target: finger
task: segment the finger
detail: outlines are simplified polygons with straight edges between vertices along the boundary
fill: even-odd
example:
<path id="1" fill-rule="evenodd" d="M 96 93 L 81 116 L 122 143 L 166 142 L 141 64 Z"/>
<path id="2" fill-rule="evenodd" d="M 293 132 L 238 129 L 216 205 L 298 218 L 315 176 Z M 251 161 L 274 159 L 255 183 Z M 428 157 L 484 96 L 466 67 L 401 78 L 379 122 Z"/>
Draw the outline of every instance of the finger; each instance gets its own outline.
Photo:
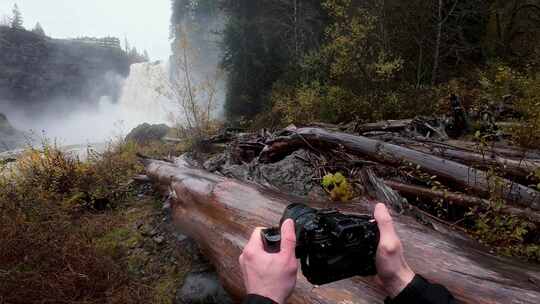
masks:
<path id="1" fill-rule="evenodd" d="M 380 244 L 387 244 L 395 242 L 398 238 L 394 228 L 393 222 L 388 210 L 384 204 L 380 203 L 376 205 L 374 215 L 379 229 L 380 235 Z"/>
<path id="2" fill-rule="evenodd" d="M 295 250 L 296 246 L 296 242 L 295 227 L 294 222 L 292 219 L 288 219 L 282 224 L 281 229 L 281 243 L 280 252 L 286 255 L 294 255 Z"/>
<path id="3" fill-rule="evenodd" d="M 261 236 L 261 230 L 265 228 L 262 227 L 257 227 L 253 232 L 251 235 L 250 239 L 247 244 L 244 250 L 245 251 L 256 251 L 260 249 L 263 249 L 263 244 Z"/>

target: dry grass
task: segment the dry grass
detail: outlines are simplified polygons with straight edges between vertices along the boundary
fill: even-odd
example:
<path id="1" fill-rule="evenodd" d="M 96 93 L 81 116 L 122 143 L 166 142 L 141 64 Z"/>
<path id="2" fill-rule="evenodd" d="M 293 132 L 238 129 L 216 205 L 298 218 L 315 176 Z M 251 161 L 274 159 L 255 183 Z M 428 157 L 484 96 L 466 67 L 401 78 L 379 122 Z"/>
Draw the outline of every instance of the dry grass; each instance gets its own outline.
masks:
<path id="1" fill-rule="evenodd" d="M 45 145 L 39 150 L 31 150 L 15 165 L 10 173 L 0 178 L 0 299 L 1 303 L 155 303 L 157 289 L 150 284 L 144 284 L 139 277 L 130 272 L 129 247 L 140 241 L 138 233 L 132 229 L 134 218 L 125 212 L 134 198 L 134 189 L 127 181 L 142 169 L 136 158 L 138 147 L 133 144 L 123 144 L 112 147 L 101 155 L 93 154 L 86 162 L 67 155 L 54 146 Z"/>

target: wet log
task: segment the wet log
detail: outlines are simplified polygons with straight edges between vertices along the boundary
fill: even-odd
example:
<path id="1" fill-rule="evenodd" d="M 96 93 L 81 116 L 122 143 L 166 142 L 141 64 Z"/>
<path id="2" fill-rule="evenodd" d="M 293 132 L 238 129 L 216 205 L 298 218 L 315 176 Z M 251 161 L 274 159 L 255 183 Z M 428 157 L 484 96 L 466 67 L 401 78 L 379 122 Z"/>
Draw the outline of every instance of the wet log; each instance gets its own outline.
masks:
<path id="1" fill-rule="evenodd" d="M 412 185 L 400 183 L 395 181 L 387 180 L 384 183 L 391 188 L 397 191 L 402 195 L 408 197 L 414 196 L 425 200 L 429 200 L 433 201 L 442 200 L 449 203 L 469 208 L 479 207 L 482 208 L 489 208 L 491 204 L 489 200 L 484 199 L 468 195 L 446 191 L 438 190 L 433 190 L 428 188 Z M 540 214 L 531 210 L 507 206 L 500 211 L 511 215 L 526 219 L 540 224 Z"/>
<path id="2" fill-rule="evenodd" d="M 316 203 L 274 191 L 257 185 L 245 183 L 212 174 L 189 166 L 187 162 L 181 160 L 174 163 L 150 160 L 144 160 L 147 174 L 164 194 L 168 196 L 171 203 L 173 220 L 183 232 L 194 238 L 199 244 L 203 252 L 214 265 L 226 289 L 238 300 L 245 294 L 238 262 L 238 258 L 253 229 L 258 226 L 271 226 L 277 224 L 285 207 L 290 203 L 307 203 L 315 207 L 328 207 L 330 203 Z M 418 223 L 409 216 L 395 215 L 394 220 L 396 228 L 402 240 L 407 260 L 415 271 L 430 280 L 445 285 L 461 303 L 497 304 L 518 303 L 535 304 L 540 302 L 540 267 L 494 256 L 460 233 L 444 234 Z M 288 303 L 299 304 L 353 303 L 364 304 L 383 303 L 385 295 L 372 278 L 357 277 L 318 287 L 311 285 L 299 272 L 298 285 Z M 376 202 L 361 198 L 356 204 L 332 204 L 343 212 L 362 213 L 371 211 Z"/>
<path id="3" fill-rule="evenodd" d="M 320 146 L 332 149 L 344 149 L 353 154 L 358 154 L 382 163 L 393 165 L 411 164 L 425 171 L 455 184 L 468 191 L 473 191 L 487 196 L 490 192 L 499 195 L 507 201 L 513 203 L 536 210 L 540 210 L 540 192 L 533 189 L 506 179 L 498 177 L 495 184 L 485 172 L 460 163 L 415 150 L 361 136 L 357 136 L 345 133 L 331 132 L 316 128 L 301 128 L 291 132 L 289 136 L 284 136 L 268 142 L 266 147 L 259 156 L 259 161 L 268 162 L 276 160 L 301 147 L 307 146 L 315 150 Z"/>
<path id="4" fill-rule="evenodd" d="M 413 121 L 412 119 L 407 119 L 405 120 L 390 120 L 382 121 L 374 123 L 369 123 L 356 126 L 355 131 L 359 133 L 371 132 L 376 131 L 400 131 L 405 129 L 411 125 Z"/>
<path id="5" fill-rule="evenodd" d="M 419 146 L 407 145 L 409 148 L 434 155 L 436 155 L 446 159 L 454 160 L 467 165 L 481 167 L 496 167 L 503 172 L 512 176 L 524 178 L 528 178 L 538 170 L 540 170 L 540 163 L 538 160 L 520 159 L 511 159 L 500 156 L 493 152 L 487 151 L 483 154 L 448 148 L 440 146 L 430 146 L 428 144 Z"/>
<path id="6" fill-rule="evenodd" d="M 490 152 L 502 157 L 520 159 L 531 159 L 536 160 L 540 159 L 540 152 L 536 150 L 528 149 L 512 146 L 505 145 L 498 143 L 493 143 L 488 146 L 487 149 Z M 478 143 L 474 142 L 463 141 L 457 140 L 451 140 L 443 144 L 452 146 L 458 148 L 469 150 L 469 152 L 479 152 L 478 146 L 479 147 Z"/>

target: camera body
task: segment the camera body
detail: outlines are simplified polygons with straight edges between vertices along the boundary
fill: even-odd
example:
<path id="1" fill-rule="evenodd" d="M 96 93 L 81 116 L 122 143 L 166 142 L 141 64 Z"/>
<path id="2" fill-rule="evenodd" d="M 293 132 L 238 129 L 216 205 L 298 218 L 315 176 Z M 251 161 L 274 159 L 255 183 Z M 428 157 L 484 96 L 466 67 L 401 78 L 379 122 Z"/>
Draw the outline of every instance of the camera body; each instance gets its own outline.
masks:
<path id="1" fill-rule="evenodd" d="M 292 219 L 295 223 L 296 238 L 297 242 L 296 249 L 296 257 L 300 259 L 302 272 L 309 282 L 315 285 L 321 285 L 358 275 L 363 276 L 370 276 L 376 274 L 375 258 L 379 240 L 379 231 L 376 223 L 371 215 L 347 215 L 332 209 L 317 210 L 302 204 L 292 204 L 287 207 L 281 220 L 280 225 L 287 219 Z M 279 228 L 270 228 L 262 232 L 263 242 L 267 251 L 272 252 L 279 251 Z"/>

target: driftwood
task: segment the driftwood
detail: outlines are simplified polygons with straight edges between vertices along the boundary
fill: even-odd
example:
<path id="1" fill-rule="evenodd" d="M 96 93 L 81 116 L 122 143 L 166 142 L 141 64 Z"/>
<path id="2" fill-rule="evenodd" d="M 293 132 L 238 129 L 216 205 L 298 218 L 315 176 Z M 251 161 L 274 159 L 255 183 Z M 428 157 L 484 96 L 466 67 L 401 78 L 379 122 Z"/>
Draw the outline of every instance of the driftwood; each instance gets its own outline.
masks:
<path id="1" fill-rule="evenodd" d="M 236 299 L 240 299 L 245 293 L 237 259 L 254 227 L 276 225 L 285 207 L 292 202 L 308 202 L 302 199 L 285 195 L 256 185 L 239 182 L 192 168 L 183 159 L 173 163 L 144 159 L 147 174 L 163 193 L 169 196 L 171 202 L 173 221 L 198 242 L 203 252 L 215 266 L 225 287 Z M 418 223 L 408 216 L 396 215 L 394 219 L 395 225 L 403 243 L 406 257 L 413 269 L 430 280 L 445 285 L 461 303 L 499 304 L 516 303 L 540 304 L 540 267 L 496 257 L 487 253 L 470 240 L 456 232 L 451 235 L 442 234 Z M 289 302 L 295 304 L 306 303 L 355 303 L 362 304 L 383 303 L 385 295 L 372 278 L 357 277 L 314 288 L 300 273 L 297 287 Z M 376 203 L 362 198 L 359 203 L 331 205 L 347 212 L 367 212 Z M 309 203 L 317 208 L 328 204 Z"/>
<path id="2" fill-rule="evenodd" d="M 495 166 L 504 172 L 513 176 L 525 178 L 529 177 L 531 173 L 540 170 L 540 162 L 536 160 L 522 159 L 522 160 L 506 158 L 498 155 L 496 153 L 487 151 L 483 154 L 453 149 L 440 146 L 435 146 L 429 147 L 429 145 L 417 146 L 412 146 L 406 145 L 412 149 L 449 159 L 468 165 L 474 166 L 487 167 Z"/>
<path id="3" fill-rule="evenodd" d="M 385 181 L 385 184 L 405 196 L 408 197 L 414 196 L 432 201 L 441 200 L 457 205 L 470 208 L 475 207 L 489 208 L 491 204 L 489 200 L 463 194 L 455 193 L 447 191 L 434 190 L 423 187 L 405 184 L 394 181 Z M 537 223 L 540 223 L 540 215 L 537 213 L 530 210 L 506 206 L 501 211 L 508 214 L 523 218 L 528 219 Z"/>
<path id="4" fill-rule="evenodd" d="M 493 191 L 509 202 L 515 203 L 536 210 L 540 210 L 540 193 L 533 189 L 503 178 L 497 178 L 495 183 L 491 182 L 487 173 L 454 161 L 449 160 L 411 149 L 361 136 L 357 136 L 345 133 L 331 132 L 316 128 L 301 128 L 296 130 L 289 135 L 278 138 L 267 143 L 267 147 L 260 154 L 259 161 L 272 161 L 280 158 L 297 149 L 306 145 L 314 150 L 318 146 L 324 146 L 334 148 L 342 148 L 354 154 L 358 154 L 382 163 L 394 165 L 411 164 L 429 173 L 458 185 L 464 189 L 474 191 L 484 195 Z"/>
<path id="5" fill-rule="evenodd" d="M 527 149 L 505 145 L 499 144 L 493 144 L 487 147 L 488 151 L 489 151 L 503 157 L 521 159 L 540 159 L 540 153 L 536 150 Z M 458 140 L 450 140 L 445 144 L 450 146 L 467 150 L 471 152 L 478 152 L 478 143 Z"/>
<path id="6" fill-rule="evenodd" d="M 389 120 L 373 123 L 369 123 L 356 126 L 355 131 L 359 133 L 371 132 L 376 131 L 400 131 L 405 129 L 410 126 L 413 121 L 412 119 L 408 119 L 404 120 Z"/>

